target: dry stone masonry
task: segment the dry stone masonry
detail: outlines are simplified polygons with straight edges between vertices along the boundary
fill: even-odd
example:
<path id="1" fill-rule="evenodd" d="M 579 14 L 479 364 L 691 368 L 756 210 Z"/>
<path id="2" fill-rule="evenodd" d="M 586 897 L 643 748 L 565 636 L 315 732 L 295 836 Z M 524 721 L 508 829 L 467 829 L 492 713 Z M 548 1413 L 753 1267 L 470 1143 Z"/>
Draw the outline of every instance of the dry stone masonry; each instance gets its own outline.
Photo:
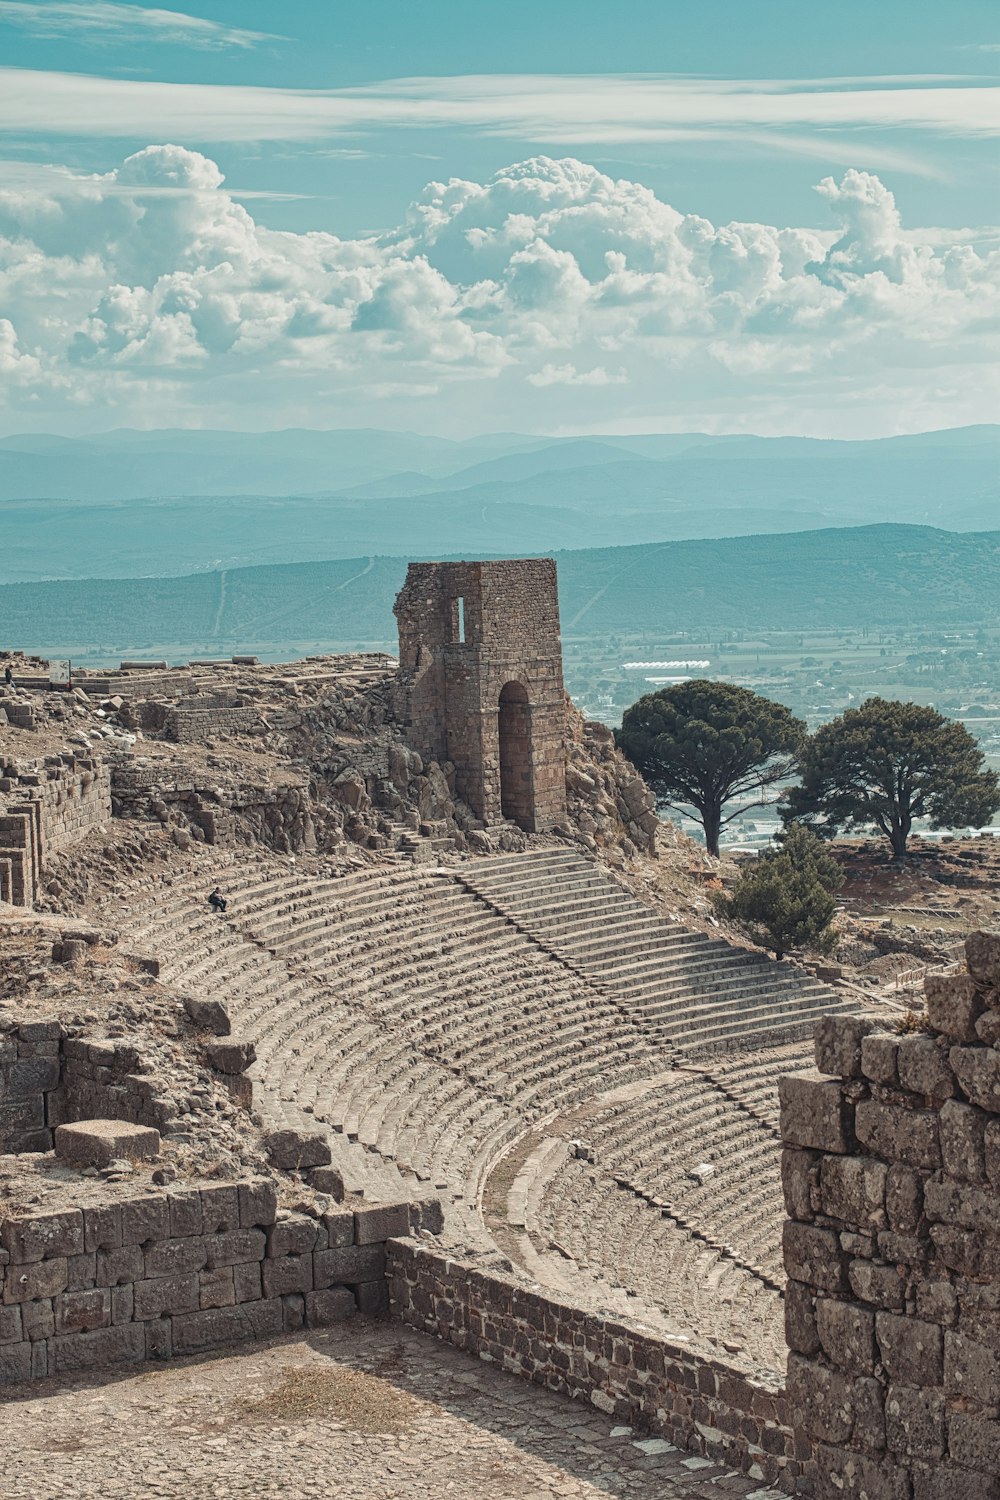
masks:
<path id="1" fill-rule="evenodd" d="M 965 971 L 927 977 L 927 1019 L 921 1030 L 890 1033 L 861 1018 L 831 1017 L 816 1028 L 816 1072 L 781 1079 L 787 1289 L 788 1393 L 796 1425 L 811 1446 L 812 1492 L 824 1500 L 995 1500 L 1000 1493 L 1000 1049 L 1000 934 L 977 933 L 967 939 Z"/>
<path id="2" fill-rule="evenodd" d="M 77 1371 L 94 1366 L 192 1354 L 240 1339 L 257 1338 L 328 1324 L 361 1312 L 383 1317 L 388 1310 L 385 1241 L 409 1233 L 408 1205 L 341 1207 L 314 1214 L 278 1211 L 276 1185 L 268 1179 L 250 1179 L 146 1194 L 58 1212 L 13 1215 L 0 1220 L 0 1384 Z"/>
<path id="3" fill-rule="evenodd" d="M 409 704 L 406 713 L 414 746 L 423 757 L 454 763 L 458 793 L 487 825 L 507 818 L 532 833 L 566 823 L 566 703 L 563 681 L 555 562 L 546 558 L 519 561 L 411 564 L 395 606 L 400 638 L 400 671 Z"/>
<path id="4" fill-rule="evenodd" d="M 86 832 L 111 820 L 110 774 L 108 768 L 90 756 L 69 751 L 20 765 L 12 761 L 0 762 L 0 900 L 15 905 L 30 906 L 35 898 L 46 859 L 82 837 Z"/>

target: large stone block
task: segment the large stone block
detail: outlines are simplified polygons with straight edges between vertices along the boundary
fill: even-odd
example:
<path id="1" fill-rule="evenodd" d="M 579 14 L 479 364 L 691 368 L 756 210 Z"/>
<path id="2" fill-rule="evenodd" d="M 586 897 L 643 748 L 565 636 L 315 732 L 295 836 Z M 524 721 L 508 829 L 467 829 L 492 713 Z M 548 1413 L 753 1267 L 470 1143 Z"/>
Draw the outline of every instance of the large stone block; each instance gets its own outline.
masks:
<path id="1" fill-rule="evenodd" d="M 1000 1278 L 1000 1243 L 979 1233 L 947 1224 L 935 1224 L 930 1225 L 930 1237 L 938 1257 L 946 1267 L 972 1279 L 991 1280 Z"/>
<path id="2" fill-rule="evenodd" d="M 995 991 L 1000 991 L 1000 934 L 978 930 L 971 932 L 965 941 L 966 960 L 970 975 L 979 983 Z M 998 995 L 991 1003 L 996 1004 L 1000 999 Z"/>
<path id="3" fill-rule="evenodd" d="M 264 1138 L 263 1144 L 273 1165 L 282 1170 L 303 1170 L 318 1166 L 328 1165 L 333 1158 L 326 1132 L 309 1132 L 286 1129 L 272 1133 Z"/>
<path id="4" fill-rule="evenodd" d="M 405 1237 L 409 1231 L 409 1209 L 406 1203 L 391 1205 L 367 1205 L 354 1211 L 355 1239 L 358 1246 L 381 1242 L 393 1237 Z"/>
<path id="5" fill-rule="evenodd" d="M 845 1256 L 838 1237 L 833 1231 L 811 1225 L 786 1221 L 783 1227 L 783 1254 L 786 1273 L 791 1278 L 826 1291 L 834 1292 L 846 1289 Z"/>
<path id="6" fill-rule="evenodd" d="M 903 1308 L 905 1296 L 905 1282 L 897 1272 L 896 1267 L 862 1258 L 857 1258 L 850 1261 L 847 1274 L 850 1289 L 858 1299 L 874 1307 L 890 1310 L 897 1310 Z"/>
<path id="7" fill-rule="evenodd" d="M 4 1219 L 0 1227 L 0 1245 L 8 1252 L 12 1265 L 40 1261 L 48 1257 L 76 1255 L 84 1251 L 84 1226 L 83 1215 L 79 1209 L 58 1212 L 38 1213 L 28 1217 Z"/>
<path id="8" fill-rule="evenodd" d="M 1000 1500 L 1000 1477 L 983 1474 L 977 1475 L 965 1469 L 960 1469 L 951 1464 L 936 1464 L 931 1467 L 915 1466 L 913 1470 L 913 1500 Z"/>
<path id="9" fill-rule="evenodd" d="M 845 1153 L 851 1150 L 853 1143 L 852 1117 L 853 1109 L 844 1096 L 841 1086 L 837 1081 L 806 1073 L 784 1074 L 779 1080 L 779 1094 L 781 1110 L 781 1135 L 785 1144 L 827 1152 Z"/>
<path id="10" fill-rule="evenodd" d="M 289 1213 L 278 1218 L 267 1234 L 267 1256 L 273 1258 L 289 1255 L 300 1255 L 309 1254 L 317 1248 L 326 1248 L 326 1236 L 316 1219 L 301 1213 Z"/>
<path id="11" fill-rule="evenodd" d="M 282 1333 L 282 1306 L 280 1297 L 175 1316 L 173 1320 L 173 1350 L 175 1354 L 188 1353 L 230 1342 L 273 1336 Z"/>
<path id="12" fill-rule="evenodd" d="M 872 1081 L 885 1087 L 894 1087 L 898 1085 L 897 1061 L 899 1037 L 880 1032 L 870 1034 L 862 1040 L 862 1075 Z"/>
<path id="13" fill-rule="evenodd" d="M 949 1056 L 951 1067 L 963 1092 L 971 1103 L 993 1112 L 1000 1112 L 1000 1053 L 991 1047 L 952 1047 Z"/>
<path id="14" fill-rule="evenodd" d="M 194 1236 L 153 1242 L 144 1252 L 144 1269 L 146 1278 L 182 1275 L 203 1269 L 207 1263 L 208 1248 L 206 1238 Z"/>
<path id="15" fill-rule="evenodd" d="M 246 1229 L 268 1226 L 274 1222 L 277 1209 L 277 1192 L 275 1183 L 271 1179 L 263 1178 L 239 1184 L 238 1194 L 240 1227 Z"/>
<path id="16" fill-rule="evenodd" d="M 886 1171 L 885 1200 L 886 1213 L 891 1229 L 898 1233 L 914 1233 L 918 1228 L 923 1212 L 923 1175 L 913 1169 L 895 1163 Z"/>
<path id="17" fill-rule="evenodd" d="M 206 1269 L 215 1269 L 223 1266 L 262 1261 L 266 1252 L 266 1235 L 262 1229 L 240 1229 L 223 1234 L 208 1236 L 206 1240 Z"/>
<path id="18" fill-rule="evenodd" d="M 169 1209 L 166 1195 L 159 1195 L 146 1198 L 130 1200 L 122 1204 L 122 1245 L 127 1246 L 140 1246 L 151 1240 L 165 1239 L 169 1237 Z"/>
<path id="19" fill-rule="evenodd" d="M 262 1283 L 265 1298 L 278 1298 L 293 1293 L 304 1293 L 314 1290 L 313 1255 L 290 1255 L 277 1259 L 264 1261 L 262 1267 Z"/>
<path id="20" fill-rule="evenodd" d="M 897 1054 L 897 1069 L 901 1087 L 933 1100 L 946 1100 L 955 1094 L 955 1081 L 948 1060 L 947 1052 L 931 1037 L 919 1035 L 900 1036 Z"/>
<path id="21" fill-rule="evenodd" d="M 938 1460 L 943 1455 L 945 1443 L 945 1403 L 940 1391 L 892 1383 L 887 1390 L 885 1407 L 887 1447 L 901 1457 L 913 1457 L 926 1460 Z"/>
<path id="22" fill-rule="evenodd" d="M 859 1102 L 855 1111 L 855 1127 L 858 1140 L 872 1153 L 889 1161 L 932 1170 L 940 1166 L 940 1149 L 937 1114 L 933 1111 L 914 1109 L 869 1100 Z"/>
<path id="23" fill-rule="evenodd" d="M 380 1279 L 385 1272 L 385 1253 L 382 1244 L 364 1246 L 354 1245 L 317 1252 L 313 1257 L 315 1273 L 315 1286 L 318 1291 L 337 1284 L 351 1286 Z"/>
<path id="24" fill-rule="evenodd" d="M 879 1310 L 876 1316 L 876 1330 L 882 1362 L 893 1381 L 910 1386 L 939 1386 L 942 1381 L 943 1338 L 941 1328 L 935 1324 L 916 1318 Z"/>
<path id="25" fill-rule="evenodd" d="M 947 1330 L 944 1335 L 944 1387 L 946 1396 L 968 1398 L 981 1406 L 1000 1407 L 1000 1350 L 969 1338 L 963 1333 Z"/>
<path id="26" fill-rule="evenodd" d="M 939 1114 L 939 1130 L 943 1169 L 948 1176 L 973 1183 L 984 1182 L 986 1178 L 985 1134 L 990 1117 L 986 1112 L 950 1098 L 943 1104 Z"/>
<path id="27" fill-rule="evenodd" d="M 55 1133 L 55 1149 L 57 1157 L 76 1167 L 92 1166 L 105 1169 L 112 1161 L 119 1159 L 134 1161 L 155 1159 L 160 1153 L 160 1135 L 156 1129 L 119 1120 L 92 1119 L 57 1126 Z"/>
<path id="28" fill-rule="evenodd" d="M 305 1319 L 307 1327 L 319 1327 L 342 1321 L 355 1315 L 358 1309 L 354 1293 L 346 1287 L 334 1287 L 317 1291 L 308 1292 L 305 1297 Z"/>
<path id="29" fill-rule="evenodd" d="M 826 1155 L 822 1160 L 820 1171 L 820 1210 L 825 1215 L 862 1228 L 883 1227 L 885 1222 L 885 1201 L 887 1169 L 882 1161 L 870 1157 Z"/>
<path id="30" fill-rule="evenodd" d="M 795 1413 L 796 1423 L 810 1438 L 824 1442 L 843 1443 L 849 1440 L 853 1431 L 854 1417 L 850 1379 L 827 1366 L 793 1352 L 789 1355 L 787 1365 L 787 1394 Z"/>
<path id="31" fill-rule="evenodd" d="M 215 1235 L 239 1230 L 241 1224 L 239 1187 L 231 1182 L 200 1188 L 202 1208 L 202 1232 L 206 1235 Z"/>
<path id="32" fill-rule="evenodd" d="M 140 1361 L 145 1358 L 145 1334 L 141 1325 L 132 1324 L 79 1333 L 56 1336 L 51 1342 L 51 1374 L 62 1374 L 105 1364 Z"/>
<path id="33" fill-rule="evenodd" d="M 818 1500 L 912 1500 L 909 1472 L 893 1462 L 874 1459 L 850 1449 L 822 1445 L 816 1451 L 817 1475 L 815 1493 Z"/>
<path id="34" fill-rule="evenodd" d="M 816 1023 L 814 1035 L 814 1051 L 816 1068 L 821 1073 L 847 1079 L 861 1076 L 861 1051 L 863 1038 L 874 1029 L 875 1022 L 866 1018 L 849 1016 L 825 1016 Z"/>
<path id="35" fill-rule="evenodd" d="M 925 1214 L 931 1222 L 948 1224 L 992 1234 L 1000 1230 L 1000 1194 L 977 1186 L 932 1179 L 926 1183 L 924 1195 Z"/>
<path id="36" fill-rule="evenodd" d="M 12 1264 L 7 1267 L 3 1280 L 3 1302 L 8 1305 L 52 1297 L 65 1290 L 68 1282 L 68 1263 L 65 1255 L 43 1261 Z"/>
<path id="37" fill-rule="evenodd" d="M 137 1282 L 134 1288 L 134 1317 L 139 1320 L 189 1312 L 198 1309 L 200 1293 L 199 1278 L 197 1272 L 186 1275 L 165 1277 Z"/>
<path id="38" fill-rule="evenodd" d="M 973 1043 L 977 1040 L 976 1023 L 983 1010 L 981 995 L 972 977 L 966 974 L 927 975 L 925 982 L 925 995 L 929 1022 L 933 1029 L 957 1042 Z"/>
<path id="39" fill-rule="evenodd" d="M 813 1218 L 813 1192 L 818 1191 L 819 1167 L 823 1159 L 822 1154 L 785 1146 L 781 1154 L 781 1177 L 785 1207 L 789 1217 L 801 1221 Z"/>
<path id="40" fill-rule="evenodd" d="M 822 1347 L 828 1359 L 842 1371 L 855 1375 L 870 1375 L 875 1367 L 874 1314 L 853 1302 L 821 1297 L 816 1302 L 816 1325 Z"/>
<path id="41" fill-rule="evenodd" d="M 812 1287 L 790 1279 L 786 1284 L 784 1300 L 784 1321 L 786 1342 L 789 1348 L 805 1355 L 813 1355 L 819 1352 L 821 1347 L 817 1325 L 816 1300 Z"/>
<path id="42" fill-rule="evenodd" d="M 949 1453 L 955 1463 L 984 1475 L 997 1476 L 1000 1472 L 1000 1421 L 972 1412 L 953 1409 L 948 1412 L 947 1424 Z"/>
<path id="43" fill-rule="evenodd" d="M 55 1299 L 54 1318 L 56 1332 L 60 1334 L 83 1332 L 111 1326 L 111 1294 L 108 1288 L 95 1288 L 88 1290 L 63 1293 Z"/>

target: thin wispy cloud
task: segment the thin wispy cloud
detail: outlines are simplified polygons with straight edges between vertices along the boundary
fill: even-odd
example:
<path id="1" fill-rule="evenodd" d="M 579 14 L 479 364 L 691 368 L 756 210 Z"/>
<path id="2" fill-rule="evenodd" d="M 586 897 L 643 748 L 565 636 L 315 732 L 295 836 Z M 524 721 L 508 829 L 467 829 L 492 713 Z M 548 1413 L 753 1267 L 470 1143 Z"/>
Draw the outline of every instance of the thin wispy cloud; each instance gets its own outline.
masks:
<path id="1" fill-rule="evenodd" d="M 248 49 L 267 41 L 283 40 L 271 34 L 226 26 L 210 19 L 172 10 L 117 3 L 112 0 L 0 0 L 0 23 L 19 28 L 36 37 L 51 38 L 68 37 L 94 44 L 128 43 L 137 41 L 166 43 L 210 50 L 229 48 Z"/>
<path id="2" fill-rule="evenodd" d="M 315 141 L 391 127 L 463 128 L 490 136 L 571 146 L 655 141 L 675 138 L 678 132 L 699 131 L 910 130 L 965 137 L 1000 135 L 1000 88 L 972 80 L 963 85 L 898 82 L 846 87 L 765 80 L 717 80 L 635 75 L 575 76 L 517 75 L 400 79 L 343 90 L 314 90 L 144 81 L 9 68 L 0 70 L 0 128 L 30 133 L 77 135 L 83 120 L 89 136 L 131 138 L 153 134 L 203 142 Z"/>

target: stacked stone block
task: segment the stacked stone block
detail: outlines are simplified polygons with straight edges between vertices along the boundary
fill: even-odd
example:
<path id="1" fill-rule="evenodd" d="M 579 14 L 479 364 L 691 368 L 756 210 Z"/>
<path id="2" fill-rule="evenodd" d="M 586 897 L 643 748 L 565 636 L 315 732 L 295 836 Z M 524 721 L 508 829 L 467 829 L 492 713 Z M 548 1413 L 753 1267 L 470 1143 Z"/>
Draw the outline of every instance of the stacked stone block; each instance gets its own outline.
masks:
<path id="1" fill-rule="evenodd" d="M 808 1492 L 834 1500 L 997 1500 L 1000 1495 L 1000 1049 L 1000 934 L 974 933 L 966 943 L 967 972 L 928 976 L 926 1029 L 902 1034 L 879 1030 L 872 1020 L 836 1016 L 820 1022 L 816 1035 L 816 1072 L 781 1079 L 784 1190 L 788 1215 L 784 1233 L 789 1398 L 797 1427 L 812 1446 Z"/>
<path id="2" fill-rule="evenodd" d="M 0 1020 L 0 1154 L 52 1150 L 54 1128 L 64 1120 L 61 1092 L 60 1025 L 52 1021 L 17 1022 L 4 1015 Z"/>
<path id="3" fill-rule="evenodd" d="M 531 832 L 565 823 L 567 709 L 563 681 L 555 562 L 546 558 L 512 561 L 411 564 L 394 608 L 399 628 L 401 680 L 410 741 L 425 759 L 454 763 L 457 793 L 485 823 L 496 823 L 507 815 Z"/>
<path id="4" fill-rule="evenodd" d="M 149 1069 L 138 1049 L 129 1041 L 76 1038 L 68 1037 L 62 1044 L 63 1072 L 60 1122 L 93 1119 L 116 1119 L 154 1128 L 163 1133 L 169 1132 L 177 1117 L 178 1106 L 168 1093 L 166 1081 Z"/>
<path id="5" fill-rule="evenodd" d="M 408 1232 L 408 1205 L 341 1207 L 315 1218 L 299 1213 L 279 1213 L 274 1182 L 262 1179 L 175 1190 L 59 1212 L 0 1219 L 0 1383 L 68 1373 L 93 1366 L 194 1353 L 226 1343 L 328 1324 L 360 1311 L 381 1317 L 388 1311 L 384 1240 Z"/>
<path id="6" fill-rule="evenodd" d="M 785 1393 L 762 1370 L 704 1356 L 688 1344 L 562 1302 L 492 1271 L 486 1273 L 470 1261 L 433 1250 L 413 1240 L 393 1240 L 387 1245 L 389 1284 L 393 1315 L 485 1361 L 595 1408 L 617 1421 L 737 1468 L 791 1494 L 800 1470 L 800 1446 L 791 1429 Z"/>
<path id="7" fill-rule="evenodd" d="M 90 829 L 111 819 L 110 775 L 107 769 L 92 758 L 67 752 L 28 766 L 9 764 L 0 767 L 0 899 L 19 906 L 31 906 L 37 894 L 39 880 L 46 858 L 85 835 Z"/>

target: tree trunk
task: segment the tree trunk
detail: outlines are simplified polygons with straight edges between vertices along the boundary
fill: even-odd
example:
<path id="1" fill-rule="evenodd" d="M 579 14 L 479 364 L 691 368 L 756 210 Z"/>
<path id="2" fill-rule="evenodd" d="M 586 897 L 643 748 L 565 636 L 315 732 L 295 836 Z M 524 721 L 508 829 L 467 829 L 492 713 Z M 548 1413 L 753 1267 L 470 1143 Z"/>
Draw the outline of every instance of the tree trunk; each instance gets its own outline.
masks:
<path id="1" fill-rule="evenodd" d="M 890 833 L 890 841 L 893 853 L 893 858 L 899 858 L 905 856 L 907 848 L 908 829 L 895 822 Z"/>
<path id="2" fill-rule="evenodd" d="M 715 857 L 719 857 L 720 847 L 721 816 L 721 805 L 716 806 L 708 806 L 702 809 L 702 819 L 708 853 Z"/>

